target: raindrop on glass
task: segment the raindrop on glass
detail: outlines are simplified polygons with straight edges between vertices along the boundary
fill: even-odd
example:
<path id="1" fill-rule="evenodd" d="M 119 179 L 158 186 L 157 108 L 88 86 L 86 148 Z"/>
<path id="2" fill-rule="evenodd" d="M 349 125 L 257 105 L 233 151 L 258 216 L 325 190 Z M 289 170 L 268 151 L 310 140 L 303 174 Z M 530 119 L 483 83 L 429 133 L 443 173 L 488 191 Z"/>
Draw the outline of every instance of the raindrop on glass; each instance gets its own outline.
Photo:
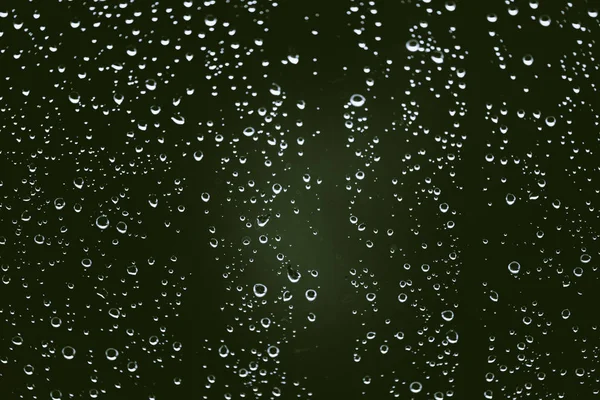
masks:
<path id="1" fill-rule="evenodd" d="M 254 285 L 253 290 L 255 296 L 260 298 L 265 296 L 267 292 L 267 288 L 265 285 L 258 283 Z"/>
<path id="2" fill-rule="evenodd" d="M 512 274 L 516 274 L 519 273 L 520 269 L 520 263 L 516 261 L 513 261 L 508 264 L 508 269 Z"/>
<path id="3" fill-rule="evenodd" d="M 365 104 L 366 100 L 364 96 L 360 94 L 355 94 L 351 96 L 350 101 L 351 105 L 355 107 L 361 107 Z"/>

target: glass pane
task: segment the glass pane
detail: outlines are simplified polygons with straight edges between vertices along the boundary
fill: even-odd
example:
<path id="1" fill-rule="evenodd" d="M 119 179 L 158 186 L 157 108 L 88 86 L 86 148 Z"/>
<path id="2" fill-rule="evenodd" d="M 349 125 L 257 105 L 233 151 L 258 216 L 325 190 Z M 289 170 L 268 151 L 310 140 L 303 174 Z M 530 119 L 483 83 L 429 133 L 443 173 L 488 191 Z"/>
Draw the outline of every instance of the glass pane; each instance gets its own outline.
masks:
<path id="1" fill-rule="evenodd" d="M 38 0 L 0 5 L 0 280 L 0 363 L 0 397 L 10 399 L 328 399 L 450 399 L 591 398 L 600 391 L 596 368 L 598 353 L 598 184 L 598 10 L 591 2 L 379 0 L 369 1 L 218 0 L 161 2 Z"/>

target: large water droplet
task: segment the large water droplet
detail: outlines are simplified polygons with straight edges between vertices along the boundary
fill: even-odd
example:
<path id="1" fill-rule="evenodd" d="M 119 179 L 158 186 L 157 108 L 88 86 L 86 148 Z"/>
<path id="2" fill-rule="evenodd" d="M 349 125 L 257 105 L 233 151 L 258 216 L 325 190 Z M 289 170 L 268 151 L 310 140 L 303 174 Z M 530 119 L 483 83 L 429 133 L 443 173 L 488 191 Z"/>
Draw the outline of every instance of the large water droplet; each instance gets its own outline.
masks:
<path id="1" fill-rule="evenodd" d="M 435 51 L 431 53 L 431 59 L 437 64 L 442 64 L 444 60 L 443 52 Z"/>
<path id="2" fill-rule="evenodd" d="M 355 107 L 361 107 L 365 104 L 366 100 L 364 96 L 360 94 L 355 94 L 351 96 L 350 101 L 351 105 Z"/>
<path id="3" fill-rule="evenodd" d="M 69 101 L 74 104 L 75 104 L 79 103 L 80 99 L 80 96 L 78 92 L 71 92 L 69 95 Z"/>
<path id="4" fill-rule="evenodd" d="M 305 293 L 306 299 L 311 302 L 315 300 L 317 296 L 317 292 L 313 289 L 308 289 Z"/>
<path id="5" fill-rule="evenodd" d="M 541 26 L 546 27 L 550 26 L 551 22 L 551 18 L 548 15 L 544 14 L 539 17 L 539 22 Z"/>
<path id="6" fill-rule="evenodd" d="M 450 321 L 454 318 L 454 312 L 451 310 L 446 310 L 442 312 L 441 315 L 444 320 L 449 322 Z"/>
<path id="7" fill-rule="evenodd" d="M 268 347 L 267 352 L 270 357 L 274 358 L 278 356 L 280 351 L 278 347 L 273 345 L 272 345 Z"/>
<path id="8" fill-rule="evenodd" d="M 73 359 L 76 353 L 76 350 L 71 346 L 65 346 L 62 350 L 62 354 L 65 359 L 69 360 Z"/>
<path id="9" fill-rule="evenodd" d="M 105 355 L 106 357 L 109 361 L 113 361 L 116 360 L 119 355 L 119 351 L 113 348 L 109 348 L 105 351 Z"/>
<path id="10" fill-rule="evenodd" d="M 421 392 L 422 388 L 422 384 L 419 382 L 412 382 L 409 386 L 411 392 L 413 393 L 417 393 Z"/>
<path id="11" fill-rule="evenodd" d="M 414 52 L 418 51 L 419 47 L 419 44 L 417 40 L 415 39 L 411 39 L 406 42 L 406 47 L 410 52 Z"/>
<path id="12" fill-rule="evenodd" d="M 446 340 L 448 340 L 448 342 L 453 344 L 458 342 L 459 337 L 458 333 L 454 330 L 449 330 L 446 334 Z"/>
<path id="13" fill-rule="evenodd" d="M 210 14 L 206 16 L 204 21 L 206 25 L 206 26 L 211 27 L 215 26 L 217 23 L 217 19 L 214 15 L 210 15 Z"/>
<path id="14" fill-rule="evenodd" d="M 508 268 L 511 273 L 516 274 L 520 271 L 520 266 L 519 262 L 515 261 L 511 261 L 508 265 Z"/>
<path id="15" fill-rule="evenodd" d="M 230 352 L 227 346 L 225 345 L 221 345 L 218 350 L 220 357 L 224 358 L 228 356 Z"/>
<path id="16" fill-rule="evenodd" d="M 109 220 L 106 215 L 100 215 L 96 220 L 96 225 L 98 228 L 103 230 L 108 228 L 109 224 Z"/>
<path id="17" fill-rule="evenodd" d="M 254 293 L 256 297 L 263 297 L 265 296 L 267 292 L 267 288 L 265 285 L 258 283 L 254 285 L 253 290 Z"/>
<path id="18" fill-rule="evenodd" d="M 510 193 L 509 192 L 506 196 L 506 203 L 509 205 L 513 205 L 516 201 L 516 196 L 514 194 Z"/>

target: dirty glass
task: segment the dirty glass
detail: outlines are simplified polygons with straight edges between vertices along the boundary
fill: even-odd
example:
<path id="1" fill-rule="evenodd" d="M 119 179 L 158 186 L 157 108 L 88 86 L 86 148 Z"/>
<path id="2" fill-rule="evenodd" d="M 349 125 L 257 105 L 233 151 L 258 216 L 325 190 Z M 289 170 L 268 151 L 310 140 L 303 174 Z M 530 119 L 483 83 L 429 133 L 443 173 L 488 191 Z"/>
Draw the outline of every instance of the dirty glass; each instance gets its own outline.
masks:
<path id="1" fill-rule="evenodd" d="M 26 0 L 0 3 L 0 399 L 148 399 L 590 399 L 598 395 L 599 213 L 599 4 L 594 1 L 280 0 L 133 1 Z"/>

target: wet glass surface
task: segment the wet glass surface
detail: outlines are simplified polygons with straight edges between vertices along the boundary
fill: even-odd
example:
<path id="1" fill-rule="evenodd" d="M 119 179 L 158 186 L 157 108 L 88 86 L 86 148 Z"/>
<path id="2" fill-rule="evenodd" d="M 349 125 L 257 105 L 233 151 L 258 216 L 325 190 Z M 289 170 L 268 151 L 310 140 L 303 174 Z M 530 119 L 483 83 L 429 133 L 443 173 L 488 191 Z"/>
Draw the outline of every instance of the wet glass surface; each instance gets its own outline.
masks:
<path id="1" fill-rule="evenodd" d="M 306 1 L 36 1 L 0 6 L 0 399 L 386 399 L 586 399 L 598 396 L 598 286 L 599 120 L 598 4 L 591 1 Z"/>

